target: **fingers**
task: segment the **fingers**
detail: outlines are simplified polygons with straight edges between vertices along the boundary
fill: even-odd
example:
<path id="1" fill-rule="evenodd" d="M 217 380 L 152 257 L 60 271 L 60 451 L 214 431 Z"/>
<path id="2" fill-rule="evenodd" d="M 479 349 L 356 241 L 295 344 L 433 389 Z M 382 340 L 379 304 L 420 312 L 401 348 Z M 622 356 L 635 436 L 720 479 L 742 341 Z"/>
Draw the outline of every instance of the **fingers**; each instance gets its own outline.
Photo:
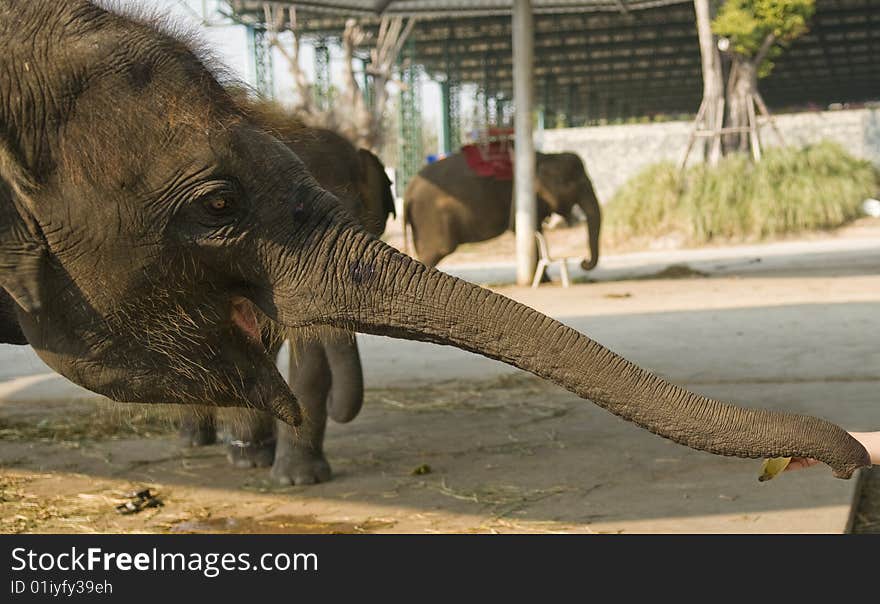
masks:
<path id="1" fill-rule="evenodd" d="M 797 469 L 802 469 L 810 467 L 822 463 L 817 460 L 808 458 L 793 458 L 789 464 L 784 471 L 789 471 Z"/>

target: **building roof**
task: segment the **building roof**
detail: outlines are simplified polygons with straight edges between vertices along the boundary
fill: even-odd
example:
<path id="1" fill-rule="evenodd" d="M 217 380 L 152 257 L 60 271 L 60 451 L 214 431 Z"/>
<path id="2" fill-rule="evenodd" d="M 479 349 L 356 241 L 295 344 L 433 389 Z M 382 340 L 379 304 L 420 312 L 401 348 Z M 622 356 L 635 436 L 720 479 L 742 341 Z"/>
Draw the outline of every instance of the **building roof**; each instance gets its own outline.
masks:
<path id="1" fill-rule="evenodd" d="M 295 5 L 300 9 L 329 14 L 340 14 L 373 16 L 388 15 L 418 16 L 423 17 L 509 15 L 513 4 L 513 0 L 293 0 L 281 3 Z M 533 11 L 538 14 L 588 12 L 627 12 L 631 10 L 691 2 L 693 0 L 532 0 Z M 243 6 L 263 4 L 261 0 L 245 0 L 232 3 Z"/>
<path id="2" fill-rule="evenodd" d="M 535 70 L 536 100 L 551 113 L 575 114 L 577 122 L 606 118 L 625 118 L 661 113 L 695 113 L 702 91 L 701 66 L 692 0 L 532 0 L 535 11 Z M 423 65 L 429 75 L 479 85 L 491 96 L 511 97 L 512 77 L 510 0 L 292 0 L 283 3 L 298 7 L 298 20 L 304 35 L 338 37 L 346 18 L 357 16 L 366 27 L 376 27 L 379 14 L 419 15 L 412 39 L 415 61 Z M 761 82 L 762 93 L 771 108 L 880 100 L 880 0 L 819 0 L 809 33 L 798 39 L 778 58 L 772 74 Z M 229 0 L 236 17 L 259 26 L 263 23 L 262 1 L 250 0 Z"/>

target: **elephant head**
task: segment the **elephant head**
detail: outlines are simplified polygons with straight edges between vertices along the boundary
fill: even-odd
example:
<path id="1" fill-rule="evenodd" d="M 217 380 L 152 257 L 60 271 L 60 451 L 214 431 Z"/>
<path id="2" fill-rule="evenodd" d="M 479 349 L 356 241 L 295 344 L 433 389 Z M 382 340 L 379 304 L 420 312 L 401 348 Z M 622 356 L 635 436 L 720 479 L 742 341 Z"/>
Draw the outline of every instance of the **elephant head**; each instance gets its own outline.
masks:
<path id="1" fill-rule="evenodd" d="M 331 129 L 310 127 L 278 103 L 262 99 L 254 99 L 240 86 L 228 86 L 229 92 L 251 121 L 281 140 L 290 147 L 304 163 L 320 185 L 334 194 L 348 211 L 371 233 L 378 236 L 384 232 L 388 216 L 396 214 L 391 182 L 380 159 L 368 149 L 357 149 L 348 139 Z"/>
<path id="2" fill-rule="evenodd" d="M 546 205 L 549 212 L 559 214 L 571 222 L 574 207 L 579 207 L 586 218 L 588 241 L 590 253 L 590 260 L 584 260 L 581 265 L 584 270 L 590 270 L 597 265 L 599 257 L 599 239 L 601 224 L 601 212 L 598 200 L 581 158 L 573 153 L 560 153 L 548 154 L 538 153 L 536 160 L 536 186 L 538 198 Z"/>
<path id="3" fill-rule="evenodd" d="M 209 402 L 265 408 L 291 424 L 300 421 L 297 404 L 257 338 L 255 307 L 284 328 L 324 325 L 368 333 L 451 345 L 514 365 L 551 381 L 660 436 L 711 453 L 749 457 L 799 456 L 823 460 L 841 477 L 870 462 L 864 448 L 839 427 L 814 417 L 735 407 L 682 389 L 625 360 L 579 332 L 510 299 L 427 267 L 389 247 L 356 225 L 329 193 L 318 186 L 288 147 L 249 121 L 195 53 L 175 38 L 151 26 L 109 13 L 80 0 L 25 2 L 0 1 L 0 73 L 5 74 L 0 95 L 0 169 L 4 181 L 13 185 L 12 203 L 2 210 L 0 282 L 15 298 L 26 337 L 49 364 L 75 382 L 119 401 Z"/>

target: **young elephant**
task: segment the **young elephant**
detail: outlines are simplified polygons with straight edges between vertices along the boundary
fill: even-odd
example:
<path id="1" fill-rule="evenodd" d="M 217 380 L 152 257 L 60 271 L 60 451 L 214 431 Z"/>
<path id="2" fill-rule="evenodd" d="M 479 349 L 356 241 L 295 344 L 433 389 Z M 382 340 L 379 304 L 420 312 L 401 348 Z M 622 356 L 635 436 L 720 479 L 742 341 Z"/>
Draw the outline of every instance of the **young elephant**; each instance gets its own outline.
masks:
<path id="1" fill-rule="evenodd" d="M 454 346 L 507 363 L 549 380 L 658 435 L 702 451 L 744 457 L 804 457 L 826 462 L 840 478 L 871 462 L 864 447 L 839 427 L 815 417 L 733 406 L 680 388 L 620 357 L 584 335 L 513 300 L 432 269 L 404 255 L 367 233 L 311 175 L 291 150 L 252 119 L 189 46 L 154 25 L 108 12 L 83 0 L 0 0 L 0 178 L 9 192 L 0 199 L 0 285 L 12 296 L 23 335 L 50 366 L 81 386 L 120 402 L 212 403 L 267 411 L 292 426 L 303 424 L 301 408 L 261 342 L 256 309 L 283 329 L 322 326 Z"/>
<path id="2" fill-rule="evenodd" d="M 350 422 L 360 410 L 363 400 L 363 375 L 356 340 L 352 332 L 326 328 L 316 333 L 306 330 L 289 330 L 290 352 L 289 372 L 292 391 L 304 409 L 304 422 L 297 433 L 289 426 L 262 412 L 224 413 L 221 429 L 227 436 L 229 461 L 239 467 L 272 466 L 271 476 L 281 484 L 310 484 L 330 480 L 331 470 L 323 452 L 323 441 L 327 416 L 338 422 Z M 334 194 L 344 208 L 369 232 L 377 236 L 383 233 L 387 217 L 395 212 L 391 183 L 380 160 L 368 150 L 356 148 L 347 140 L 331 130 L 310 128 L 275 104 L 249 100 L 242 95 L 240 102 L 254 121 L 288 145 L 303 161 L 321 186 Z M 187 444 L 198 446 L 214 442 L 218 425 L 213 413 L 208 410 L 193 411 L 183 422 L 182 435 Z M 263 341 L 270 355 L 277 355 L 281 340 L 268 321 L 261 320 Z"/>
<path id="3" fill-rule="evenodd" d="M 468 164 L 466 156 L 460 152 L 424 167 L 408 184 L 404 196 L 404 225 L 410 227 L 417 257 L 429 267 L 434 267 L 461 244 L 483 241 L 499 236 L 513 227 L 513 180 L 477 174 Z M 583 270 L 590 270 L 598 264 L 601 221 L 600 205 L 582 160 L 575 153 L 536 153 L 536 193 L 538 208 L 536 228 L 540 229 L 543 221 L 554 213 L 572 221 L 574 207 L 580 208 L 586 218 L 590 258 L 581 262 Z"/>

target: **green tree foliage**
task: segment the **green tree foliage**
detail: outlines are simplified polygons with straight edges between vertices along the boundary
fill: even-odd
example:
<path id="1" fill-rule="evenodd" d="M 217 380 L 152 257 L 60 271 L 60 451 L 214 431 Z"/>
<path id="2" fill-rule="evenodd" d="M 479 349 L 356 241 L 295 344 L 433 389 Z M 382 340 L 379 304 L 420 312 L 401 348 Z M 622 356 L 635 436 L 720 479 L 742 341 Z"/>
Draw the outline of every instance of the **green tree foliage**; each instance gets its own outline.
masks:
<path id="1" fill-rule="evenodd" d="M 773 66 L 772 59 L 781 52 L 780 45 L 785 45 L 808 31 L 808 24 L 815 10 L 815 0 L 726 0 L 720 8 L 712 24 L 712 30 L 716 35 L 728 38 L 735 53 L 747 59 L 761 58 L 761 63 L 758 67 L 759 76 L 763 77 L 769 74 Z"/>

